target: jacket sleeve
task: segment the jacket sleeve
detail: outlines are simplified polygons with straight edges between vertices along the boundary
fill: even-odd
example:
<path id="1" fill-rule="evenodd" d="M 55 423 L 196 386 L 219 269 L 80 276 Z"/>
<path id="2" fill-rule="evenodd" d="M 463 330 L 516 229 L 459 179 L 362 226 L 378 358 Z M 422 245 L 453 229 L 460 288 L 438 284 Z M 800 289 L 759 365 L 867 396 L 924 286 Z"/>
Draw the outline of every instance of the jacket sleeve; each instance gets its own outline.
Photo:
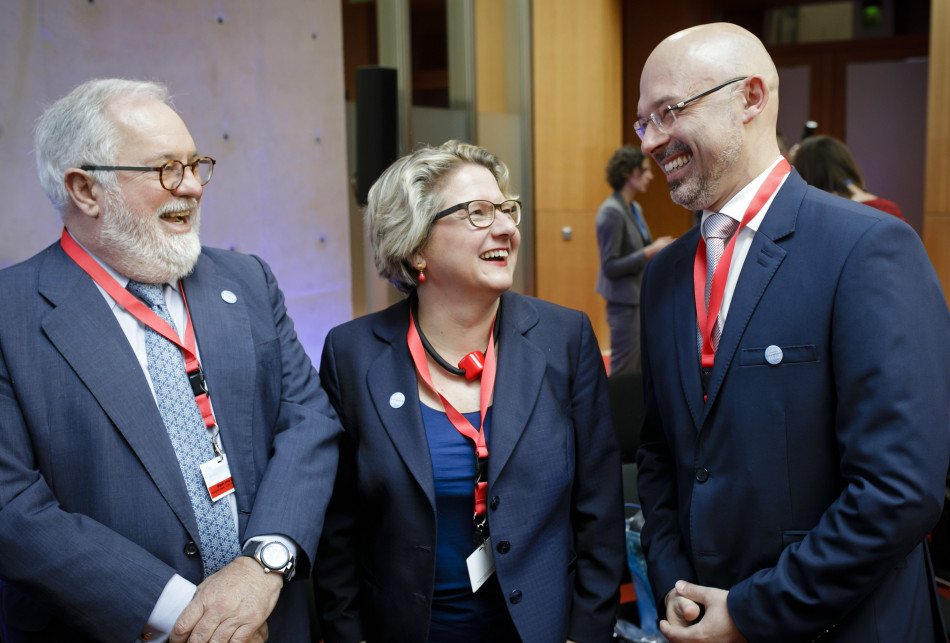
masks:
<path id="1" fill-rule="evenodd" d="M 657 401 L 651 365 L 650 345 L 646 339 L 649 335 L 650 316 L 646 313 L 651 299 L 650 288 L 653 282 L 649 278 L 653 265 L 647 267 L 641 289 L 645 306 L 641 306 L 642 342 L 641 353 L 644 393 L 644 415 L 637 454 L 638 472 L 638 489 L 642 509 L 646 519 L 641 536 L 647 561 L 649 579 L 660 617 L 664 616 L 665 608 L 663 599 L 678 579 L 695 582 L 696 576 L 680 529 L 678 492 L 674 457 L 667 439 Z"/>
<path id="2" fill-rule="evenodd" d="M 359 607 L 358 549 L 356 533 L 358 502 L 354 434 L 346 433 L 340 437 L 340 461 L 333 495 L 330 502 L 320 543 L 317 562 L 314 572 L 314 583 L 320 631 L 327 643 L 353 643 L 364 640 Z M 326 339 L 321 360 L 320 375 L 323 386 L 346 428 L 349 423 L 342 410 L 341 390 L 334 348 L 336 333 L 332 329 Z"/>
<path id="3" fill-rule="evenodd" d="M 297 337 L 292 320 L 287 313 L 283 295 L 270 269 L 264 261 L 256 257 L 261 267 L 279 344 L 280 391 L 265 470 L 255 497 L 244 539 L 263 534 L 282 534 L 293 539 L 298 546 L 297 574 L 306 579 L 312 566 L 324 520 L 325 509 L 332 492 L 338 460 L 338 438 L 341 428 L 327 395 L 321 387 L 318 375 Z"/>
<path id="4" fill-rule="evenodd" d="M 583 315 L 577 368 L 571 382 L 571 397 L 575 430 L 576 467 L 571 511 L 577 557 L 573 604 L 567 638 L 578 641 L 608 640 L 613 627 L 625 557 L 621 468 L 618 443 L 611 419 L 604 364 L 589 319 Z"/>

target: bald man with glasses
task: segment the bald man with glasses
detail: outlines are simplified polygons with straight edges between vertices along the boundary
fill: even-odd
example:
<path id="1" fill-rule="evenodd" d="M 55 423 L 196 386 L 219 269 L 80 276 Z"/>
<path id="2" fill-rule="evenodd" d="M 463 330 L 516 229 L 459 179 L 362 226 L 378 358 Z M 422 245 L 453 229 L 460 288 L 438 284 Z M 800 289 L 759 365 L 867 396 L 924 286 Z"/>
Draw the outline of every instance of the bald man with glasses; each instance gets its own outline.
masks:
<path id="1" fill-rule="evenodd" d="M 946 641 L 925 539 L 941 514 L 950 448 L 950 316 L 937 276 L 915 231 L 894 217 L 807 186 L 779 153 L 775 135 L 779 93 L 778 72 L 761 42 L 743 28 L 723 23 L 697 26 L 668 37 L 653 50 L 642 71 L 636 128 L 643 149 L 664 172 L 673 202 L 702 213 L 702 224 L 678 239 L 648 264 L 641 289 L 645 413 L 638 456 L 639 491 L 646 520 L 642 535 L 651 581 L 663 619 L 660 630 L 671 641 L 900 641 L 911 643 Z"/>

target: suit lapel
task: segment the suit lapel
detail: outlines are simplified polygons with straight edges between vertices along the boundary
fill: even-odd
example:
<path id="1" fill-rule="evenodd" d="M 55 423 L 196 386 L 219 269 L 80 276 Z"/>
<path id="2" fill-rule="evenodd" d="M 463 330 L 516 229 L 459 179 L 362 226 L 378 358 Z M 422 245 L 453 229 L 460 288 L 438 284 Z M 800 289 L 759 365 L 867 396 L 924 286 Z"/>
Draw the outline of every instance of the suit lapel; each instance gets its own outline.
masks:
<path id="1" fill-rule="evenodd" d="M 697 431 L 700 429 L 703 417 L 702 394 L 702 386 L 698 351 L 696 309 L 694 294 L 693 271 L 694 253 L 699 240 L 698 227 L 687 233 L 681 256 L 677 258 L 674 264 L 675 275 L 673 283 L 677 285 L 674 294 L 674 341 L 683 392 Z"/>
<path id="2" fill-rule="evenodd" d="M 740 274 L 717 351 L 716 358 L 707 393 L 704 419 L 712 407 L 733 360 L 738 346 L 752 316 L 770 282 L 784 259 L 786 251 L 777 243 L 784 237 L 793 233 L 798 212 L 805 190 L 805 183 L 794 170 L 773 200 L 754 237 Z"/>
<path id="3" fill-rule="evenodd" d="M 434 511 L 436 506 L 434 478 L 429 448 L 419 404 L 418 387 L 415 369 L 408 348 L 406 336 L 408 330 L 409 314 L 407 298 L 401 305 L 394 306 L 378 319 L 374 329 L 375 334 L 388 343 L 388 347 L 384 349 L 370 366 L 367 378 L 367 386 L 381 423 L 391 440 L 398 455 L 427 496 Z"/>
<path id="4" fill-rule="evenodd" d="M 42 322 L 43 331 L 98 402 L 105 413 L 125 439 L 173 510 L 190 533 L 197 539 L 197 525 L 177 459 L 147 381 L 131 347 L 108 304 L 94 282 L 58 247 L 42 267 L 39 279 L 39 291 L 54 307 Z M 80 425 L 71 430 L 84 430 Z"/>
<path id="5" fill-rule="evenodd" d="M 255 494 L 255 465 L 252 440 L 253 397 L 255 372 L 254 340 L 251 331 L 246 294 L 238 283 L 219 273 L 213 261 L 202 253 L 194 273 L 182 282 L 194 329 L 201 363 L 206 376 L 215 417 L 234 480 L 238 507 L 241 512 L 251 512 L 250 500 Z M 222 295 L 226 291 L 232 294 L 226 301 Z"/>
<path id="6" fill-rule="evenodd" d="M 491 485 L 504 468 L 528 423 L 539 396 L 547 364 L 546 356 L 524 335 L 538 323 L 539 317 L 536 309 L 529 299 L 506 293 L 502 298 L 502 314 L 498 345 L 499 357 L 493 405 L 491 432 L 489 438 L 489 481 Z M 499 386 L 500 380 L 515 385 Z"/>

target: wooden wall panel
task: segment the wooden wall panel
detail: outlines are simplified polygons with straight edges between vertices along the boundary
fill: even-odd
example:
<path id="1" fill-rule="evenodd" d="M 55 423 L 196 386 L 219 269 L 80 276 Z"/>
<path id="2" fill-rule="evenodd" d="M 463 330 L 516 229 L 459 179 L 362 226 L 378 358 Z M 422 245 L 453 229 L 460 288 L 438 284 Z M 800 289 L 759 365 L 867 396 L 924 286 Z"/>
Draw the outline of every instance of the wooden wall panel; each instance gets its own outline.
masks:
<path id="1" fill-rule="evenodd" d="M 929 85 L 923 239 L 928 252 L 940 278 L 946 296 L 950 299 L 950 180 L 950 124 L 950 111 L 947 107 L 950 96 L 950 2 L 935 1 L 931 3 L 931 24 L 928 87 Z"/>
<path id="2" fill-rule="evenodd" d="M 536 295 L 542 298 L 586 312 L 592 319 L 601 347 L 608 345 L 603 301 L 594 291 L 599 260 L 594 228 L 596 209 L 611 191 L 604 180 L 604 165 L 614 150 L 622 144 L 622 57 L 620 0 L 538 0 L 533 6 L 534 171 L 535 175 Z M 572 228 L 572 239 L 562 239 L 563 227 Z"/>
<path id="3" fill-rule="evenodd" d="M 637 116 L 637 105 L 640 93 L 639 86 L 642 68 L 652 50 L 667 36 L 691 26 L 714 21 L 713 0 L 691 0 L 676 5 L 675 10 L 663 11 L 651 10 L 638 0 L 623 0 L 623 116 L 622 131 L 624 143 L 640 147 L 640 141 L 632 128 Z M 666 235 L 677 237 L 690 229 L 694 224 L 693 213 L 672 202 L 664 175 L 658 167 L 654 166 L 654 179 L 645 193 L 637 195 L 637 201 L 644 207 L 644 213 L 654 238 Z"/>
<path id="4" fill-rule="evenodd" d="M 518 48 L 519 44 L 515 42 L 510 43 L 504 31 L 505 9 L 504 0 L 480 0 L 474 3 L 476 46 L 476 79 L 477 113 L 507 113 L 506 79 L 504 73 L 506 61 L 513 59 L 507 51 L 507 47 Z"/>

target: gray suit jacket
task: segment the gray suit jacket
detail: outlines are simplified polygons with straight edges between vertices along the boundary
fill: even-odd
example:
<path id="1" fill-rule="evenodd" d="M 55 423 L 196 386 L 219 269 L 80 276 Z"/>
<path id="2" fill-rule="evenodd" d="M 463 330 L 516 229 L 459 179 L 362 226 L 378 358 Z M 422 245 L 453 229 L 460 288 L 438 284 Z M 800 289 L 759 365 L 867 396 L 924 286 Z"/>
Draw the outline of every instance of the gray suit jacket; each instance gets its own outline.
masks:
<path id="1" fill-rule="evenodd" d="M 636 202 L 631 203 L 638 210 L 646 232 L 646 237 L 642 234 L 634 218 L 632 211 L 619 192 L 614 192 L 599 208 L 596 218 L 596 227 L 600 258 L 600 268 L 595 291 L 609 302 L 633 305 L 638 305 L 640 300 L 640 284 L 647 261 L 643 248 L 651 242 L 649 229 L 642 215 L 642 210 Z"/>
<path id="2" fill-rule="evenodd" d="M 138 636 L 167 581 L 176 573 L 197 584 L 203 579 L 196 521 L 173 448 L 143 372 L 119 324 L 95 284 L 56 243 L 29 260 L 0 272 L 0 552 L 0 622 L 4 643 L 29 640 L 132 641 Z M 337 466 L 336 438 L 340 429 L 313 367 L 298 340 L 273 274 L 261 259 L 205 247 L 193 274 L 183 281 L 221 434 L 234 478 L 241 539 L 265 533 L 285 534 L 299 544 L 298 578 L 308 577 Z M 305 581 L 287 583 L 269 623 L 271 641 L 309 641 Z M 234 304 L 221 298 L 225 289 L 237 295 Z"/>

